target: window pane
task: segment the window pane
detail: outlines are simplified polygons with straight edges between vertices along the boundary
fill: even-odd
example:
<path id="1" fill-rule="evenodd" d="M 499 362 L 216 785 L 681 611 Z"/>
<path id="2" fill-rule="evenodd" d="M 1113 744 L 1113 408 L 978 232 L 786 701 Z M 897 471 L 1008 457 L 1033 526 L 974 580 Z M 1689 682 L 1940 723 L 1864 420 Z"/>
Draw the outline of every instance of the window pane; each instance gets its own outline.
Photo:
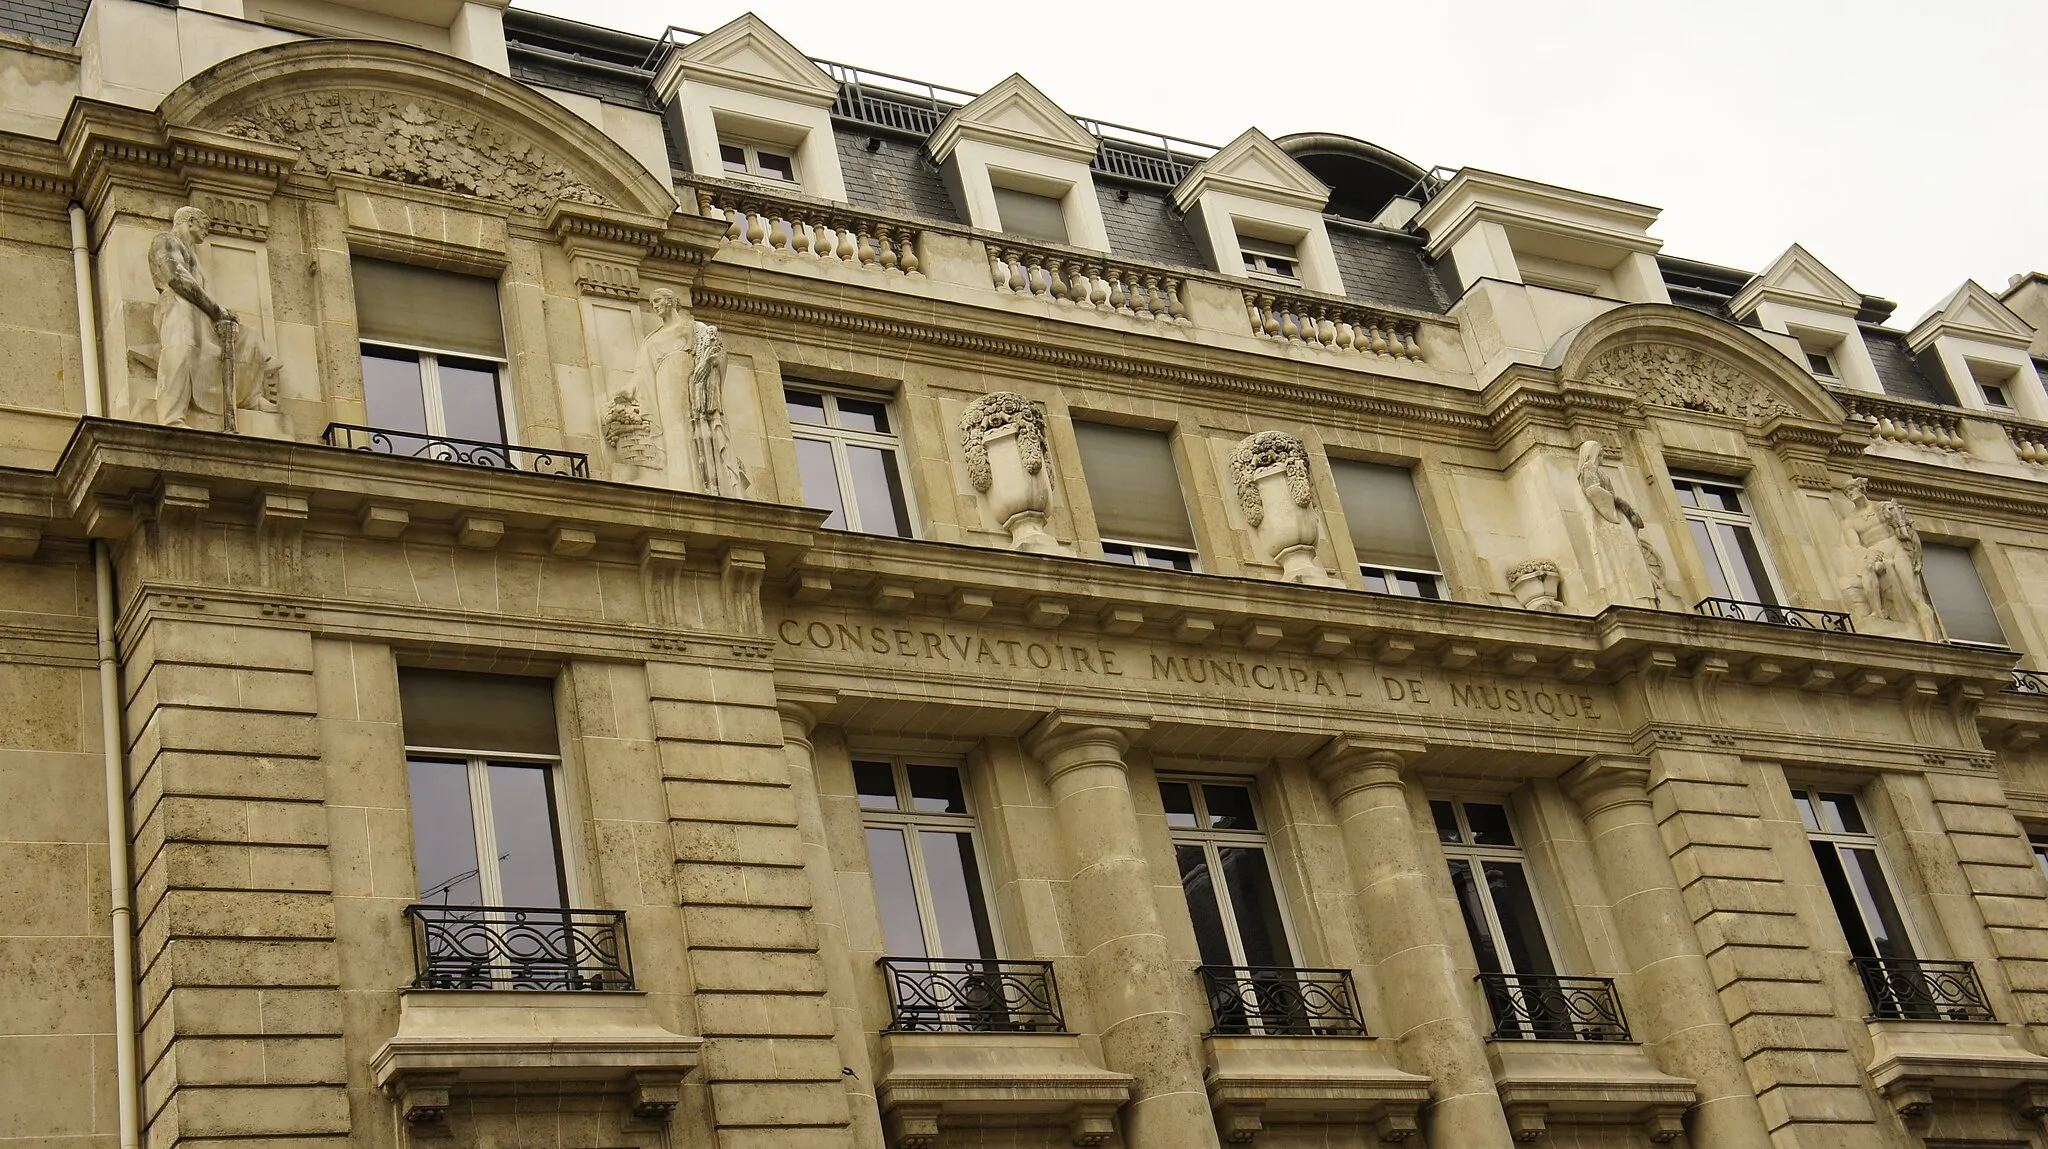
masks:
<path id="1" fill-rule="evenodd" d="M 1812 800 L 1806 792 L 1796 791 L 1793 796 L 1803 825 L 1809 831 L 1815 831 L 1820 828 Z"/>
<path id="2" fill-rule="evenodd" d="M 1501 961 L 1488 924 L 1470 862 L 1461 858 L 1448 859 L 1451 881 L 1481 973 L 1503 973 Z"/>
<path id="3" fill-rule="evenodd" d="M 1968 547 L 1926 543 L 1923 556 L 1925 581 L 1938 617 L 1948 637 L 1955 641 L 2003 646 L 2007 641 Z"/>
<path id="4" fill-rule="evenodd" d="M 1678 501 L 1684 506 L 1698 506 L 1699 503 L 1695 488 L 1688 482 L 1674 480 L 1674 488 Z"/>
<path id="5" fill-rule="evenodd" d="M 875 886 L 877 902 L 884 929 L 884 945 L 889 955 L 909 957 L 927 957 L 927 949 L 920 923 L 903 830 L 869 827 L 866 833 L 871 870 Z"/>
<path id="6" fill-rule="evenodd" d="M 475 906 L 483 905 L 468 777 L 468 764 L 457 761 L 412 759 L 408 762 L 419 901 L 425 904 Z"/>
<path id="7" fill-rule="evenodd" d="M 761 174 L 787 181 L 794 181 L 794 167 L 792 158 L 788 156 L 760 150 L 757 154 Z"/>
<path id="8" fill-rule="evenodd" d="M 722 165 L 726 171 L 742 174 L 747 173 L 747 167 L 745 151 L 742 147 L 730 145 L 721 145 L 719 149 Z"/>
<path id="9" fill-rule="evenodd" d="M 1859 957 L 1873 957 L 1877 955 L 1864 924 L 1862 912 L 1835 845 L 1825 841 L 1811 841 L 1810 846 L 1852 954 Z"/>
<path id="10" fill-rule="evenodd" d="M 1117 562 L 1132 565 L 1138 565 L 1137 553 L 1134 547 L 1122 544 L 1103 542 L 1104 558 L 1108 561 Z"/>
<path id="11" fill-rule="evenodd" d="M 1330 470 L 1359 562 L 1428 571 L 1438 570 L 1438 561 L 1412 473 L 1408 468 L 1344 459 L 1331 459 Z"/>
<path id="12" fill-rule="evenodd" d="M 924 853 L 930 898 L 936 918 L 935 926 L 944 958 L 955 959 L 996 956 L 972 842 L 969 834 L 922 830 L 917 835 Z"/>
<path id="13" fill-rule="evenodd" d="M 846 448 L 848 464 L 860 517 L 860 530 L 870 533 L 910 536 L 909 517 L 894 452 L 850 443 Z"/>
<path id="14" fill-rule="evenodd" d="M 1233 958 L 1204 848 L 1196 845 L 1178 845 L 1175 849 L 1181 879 L 1202 961 L 1207 965 L 1237 965 Z"/>
<path id="15" fill-rule="evenodd" d="M 848 429 L 887 434 L 891 432 L 886 405 L 882 403 L 841 397 L 837 401 L 839 418 L 838 425 Z"/>
<path id="16" fill-rule="evenodd" d="M 1204 800 L 1209 812 L 1209 820 L 1211 828 L 1251 831 L 1259 829 L 1254 811 L 1251 791 L 1247 786 L 1203 785 Z"/>
<path id="17" fill-rule="evenodd" d="M 444 358 L 438 364 L 443 420 L 447 436 L 491 443 L 503 443 L 505 439 L 495 369 L 488 364 Z"/>
<path id="18" fill-rule="evenodd" d="M 1397 589 L 1390 583 L 1385 572 L 1377 568 L 1368 568 L 1362 567 L 1361 571 L 1364 577 L 1365 588 L 1368 592 L 1385 594 L 1398 593 Z"/>
<path id="19" fill-rule="evenodd" d="M 1712 592 L 1712 597 L 1730 599 L 1742 597 L 1732 593 L 1720 556 L 1720 552 L 1706 522 L 1696 519 L 1688 519 L 1687 523 L 1693 536 L 1695 546 L 1706 572 Z"/>
<path id="20" fill-rule="evenodd" d="M 363 369 L 367 417 L 371 426 L 382 429 L 425 432 L 427 427 L 417 354 L 365 345 L 363 349 Z"/>
<path id="21" fill-rule="evenodd" d="M 1160 783 L 1161 798 L 1169 827 L 1195 828 L 1198 824 L 1190 785 L 1183 782 L 1164 781 Z"/>
<path id="22" fill-rule="evenodd" d="M 1715 523 L 1715 529 L 1733 548 L 1729 553 L 1736 561 L 1737 575 L 1747 586 L 1747 597 L 1752 601 L 1775 604 L 1778 600 L 1756 536 L 1750 527 Z"/>
<path id="23" fill-rule="evenodd" d="M 1264 850 L 1246 847 L 1220 847 L 1218 853 L 1226 881 L 1243 951 L 1243 964 L 1255 966 L 1291 966 L 1293 962 Z"/>
<path id="24" fill-rule="evenodd" d="M 1517 862 L 1483 861 L 1482 866 L 1509 957 L 1517 974 L 1551 974 L 1555 971 L 1522 865 Z"/>
<path id="25" fill-rule="evenodd" d="M 919 811 L 963 814 L 967 813 L 960 771 L 955 767 L 926 765 L 908 765 L 907 771 L 914 809 Z"/>
<path id="26" fill-rule="evenodd" d="M 1500 804 L 1468 802 L 1463 806 L 1476 845 L 1513 847 L 1515 843 L 1505 807 Z"/>
<path id="27" fill-rule="evenodd" d="M 1451 844 L 1461 844 L 1463 840 L 1452 803 L 1446 800 L 1431 800 L 1429 804 L 1440 842 Z"/>
<path id="28" fill-rule="evenodd" d="M 1816 795 L 1818 803 L 1821 828 L 1829 832 L 1863 834 L 1868 832 L 1852 795 L 1838 793 L 1820 793 Z"/>
<path id="29" fill-rule="evenodd" d="M 488 768 L 492 815 L 498 855 L 496 861 L 504 905 L 559 908 L 567 903 L 560 851 L 558 826 L 548 767 L 492 763 Z"/>
<path id="30" fill-rule="evenodd" d="M 859 801 L 862 808 L 889 810 L 896 810 L 899 806 L 893 770 L 890 763 L 855 761 L 853 767 Z"/>
<path id="31" fill-rule="evenodd" d="M 1076 420 L 1073 427 L 1101 538 L 1144 544 L 1153 543 L 1193 550 L 1195 545 L 1169 437 L 1163 432 Z"/>
<path id="32" fill-rule="evenodd" d="M 1188 553 L 1168 550 L 1148 549 L 1143 552 L 1144 556 L 1144 565 L 1156 569 L 1165 569 L 1189 572 L 1193 571 L 1194 557 Z"/>
<path id="33" fill-rule="evenodd" d="M 807 506 L 830 511 L 822 526 L 833 529 L 847 529 L 847 524 L 831 445 L 826 442 L 798 437 L 794 440 L 803 498 Z"/>
<path id="34" fill-rule="evenodd" d="M 785 391 L 785 402 L 791 422 L 823 426 L 827 423 L 824 397 L 818 393 L 789 389 Z"/>
<path id="35" fill-rule="evenodd" d="M 1878 957 L 1912 960 L 1916 955 L 1874 849 L 1864 848 L 1844 848 L 1845 868 Z"/>
<path id="36" fill-rule="evenodd" d="M 992 190 L 998 214 L 998 225 L 1001 231 L 1061 244 L 1068 242 L 1068 234 L 1061 199 L 994 185 Z"/>

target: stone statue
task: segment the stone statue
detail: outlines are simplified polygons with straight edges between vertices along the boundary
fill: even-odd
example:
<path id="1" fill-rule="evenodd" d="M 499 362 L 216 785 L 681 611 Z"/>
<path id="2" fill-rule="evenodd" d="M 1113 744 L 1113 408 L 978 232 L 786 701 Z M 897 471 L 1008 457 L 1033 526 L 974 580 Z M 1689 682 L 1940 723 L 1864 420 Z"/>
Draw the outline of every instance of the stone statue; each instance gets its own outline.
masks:
<path id="1" fill-rule="evenodd" d="M 621 462 L 648 467 L 666 466 L 659 429 L 646 410 L 663 394 L 681 394 L 687 398 L 696 457 L 696 489 L 708 494 L 743 495 L 747 484 L 731 453 L 723 422 L 722 401 L 724 353 L 715 328 L 690 320 L 674 290 L 659 288 L 652 293 L 651 306 L 662 323 L 641 342 L 629 388 L 612 396 L 605 418 L 605 433 Z"/>
<path id="2" fill-rule="evenodd" d="M 1844 523 L 1843 540 L 1852 561 L 1853 572 L 1843 590 L 1859 631 L 1940 642 L 1941 630 L 1923 577 L 1923 551 L 1920 537 L 1897 501 L 1872 502 L 1867 495 L 1867 480 L 1858 476 L 1847 483 L 1845 491 L 1852 508 Z"/>
<path id="3" fill-rule="evenodd" d="M 1641 533 L 1645 523 L 1635 508 L 1616 492 L 1600 466 L 1604 449 L 1597 440 L 1582 442 L 1577 455 L 1577 477 L 1587 504 L 1594 547 L 1594 581 L 1611 604 L 1661 609 L 1668 599 L 1663 561 L 1653 546 Z"/>
<path id="4" fill-rule="evenodd" d="M 1316 560 L 1322 524 L 1309 473 L 1309 457 L 1302 440 L 1283 432 L 1270 430 L 1252 434 L 1238 443 L 1229 459 L 1238 499 L 1254 542 L 1263 557 L 1280 564 L 1285 581 L 1309 585 L 1326 585 L 1331 580 Z"/>
<path id="5" fill-rule="evenodd" d="M 188 205 L 175 211 L 171 229 L 152 238 L 147 259 L 158 298 L 154 317 L 159 342 L 155 354 L 157 419 L 166 426 L 187 426 L 192 408 L 219 419 L 222 429 L 232 429 L 232 407 L 276 412 L 277 377 L 281 365 L 263 345 L 260 335 L 212 297 L 198 254 L 207 241 L 211 222 L 205 211 Z"/>
<path id="6" fill-rule="evenodd" d="M 718 327 L 702 322 L 693 322 L 694 363 L 689 378 L 689 408 L 700 489 L 706 493 L 742 497 L 749 483 L 734 453 L 723 410 L 726 351 Z"/>
<path id="7" fill-rule="evenodd" d="M 985 500 L 990 516 L 1010 533 L 1013 549 L 1036 553 L 1064 553 L 1046 526 L 1051 490 L 1044 415 L 1038 405 L 1019 393 L 1000 391 L 984 395 L 968 405 L 958 424 L 971 487 Z"/>

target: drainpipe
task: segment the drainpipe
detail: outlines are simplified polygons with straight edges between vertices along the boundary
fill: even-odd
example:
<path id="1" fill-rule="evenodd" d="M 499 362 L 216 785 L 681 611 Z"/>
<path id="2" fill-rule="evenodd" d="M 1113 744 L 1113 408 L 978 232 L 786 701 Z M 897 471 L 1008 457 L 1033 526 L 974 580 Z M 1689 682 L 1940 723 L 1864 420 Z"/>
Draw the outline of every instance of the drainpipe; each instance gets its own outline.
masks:
<path id="1" fill-rule="evenodd" d="M 114 994 L 114 1028 L 120 1149 L 138 1149 L 141 1143 L 133 939 L 134 933 L 127 808 L 127 785 L 121 712 L 123 692 L 115 638 L 115 613 L 111 559 L 106 541 L 93 539 L 91 546 L 95 584 L 96 647 L 105 784 L 110 892 L 110 924 Z M 85 412 L 91 418 L 105 415 L 104 381 L 101 376 L 86 214 L 75 201 L 69 207 L 71 242 L 79 324 Z"/>

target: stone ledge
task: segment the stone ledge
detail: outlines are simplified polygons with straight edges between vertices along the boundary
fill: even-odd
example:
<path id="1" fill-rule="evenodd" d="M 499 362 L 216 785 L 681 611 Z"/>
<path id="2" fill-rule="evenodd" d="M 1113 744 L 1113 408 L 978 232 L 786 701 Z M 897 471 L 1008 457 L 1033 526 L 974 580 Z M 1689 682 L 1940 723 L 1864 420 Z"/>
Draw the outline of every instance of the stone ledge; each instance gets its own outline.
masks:
<path id="1" fill-rule="evenodd" d="M 2012 1026 L 1993 1023 L 1874 1020 L 1867 1022 L 1873 1046 L 1873 1061 L 1865 1072 L 1908 1127 L 1924 1127 L 1936 1106 L 1953 1102 L 1974 1103 L 2002 1099 L 2022 1122 L 2037 1125 L 2048 1112 L 2048 1059 L 2030 1051 Z"/>
<path id="2" fill-rule="evenodd" d="M 493 990 L 402 990 L 399 1030 L 370 1060 L 373 1082 L 397 1101 L 405 1121 L 412 1126 L 440 1126 L 453 1091 L 479 1084 L 616 1083 L 636 1117 L 665 1121 L 679 1101 L 681 1080 L 697 1065 L 703 1038 L 677 1035 L 658 1024 L 643 992 L 565 992 Z"/>
<path id="3" fill-rule="evenodd" d="M 1512 1135 L 1518 1141 L 1534 1141 L 1545 1136 L 1551 1124 L 1639 1125 L 1649 1141 L 1663 1145 L 1683 1136 L 1683 1114 L 1699 1101 L 1694 1082 L 1662 1073 L 1653 1065 L 1640 1044 L 1619 1042 L 1550 1041 L 1494 1041 L 1488 1041 L 1489 1058 Z"/>
<path id="4" fill-rule="evenodd" d="M 934 1149 L 943 1144 L 943 1127 L 1065 1126 L 1072 1145 L 1104 1145 L 1114 1134 L 1114 1114 L 1131 1096 L 1132 1077 L 1097 1067 L 1075 1035 L 1063 1034 L 999 1033 L 884 1033 L 878 1069 L 878 1101 L 894 1143 L 905 1149 Z"/>
<path id="5" fill-rule="evenodd" d="M 1210 1036 L 1204 1038 L 1207 1086 L 1223 1140 L 1236 1144 L 1252 1144 L 1270 1124 L 1327 1125 L 1370 1124 L 1381 1142 L 1398 1143 L 1412 1139 L 1418 1128 L 1417 1114 L 1430 1098 L 1430 1079 L 1393 1068 L 1376 1039 L 1366 1037 Z"/>

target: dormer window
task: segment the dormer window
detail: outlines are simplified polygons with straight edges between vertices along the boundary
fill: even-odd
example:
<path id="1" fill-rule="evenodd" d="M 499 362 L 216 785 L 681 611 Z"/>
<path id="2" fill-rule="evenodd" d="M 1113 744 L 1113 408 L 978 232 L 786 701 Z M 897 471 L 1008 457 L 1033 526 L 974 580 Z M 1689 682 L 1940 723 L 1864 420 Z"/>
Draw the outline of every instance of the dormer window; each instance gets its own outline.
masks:
<path id="1" fill-rule="evenodd" d="M 1006 233 L 1052 243 L 1067 244 L 1069 239 L 1062 198 L 1006 186 L 992 182 L 991 189 L 995 200 L 1000 228 Z"/>
<path id="2" fill-rule="evenodd" d="M 1998 410 L 2009 411 L 2014 410 L 2011 398 L 2011 383 L 2017 372 L 2000 365 L 1970 361 L 1969 366 L 1971 375 L 1979 390 L 1987 407 Z"/>
<path id="3" fill-rule="evenodd" d="M 723 169 L 727 174 L 794 184 L 797 180 L 795 159 L 786 151 L 749 143 L 722 141 L 719 148 Z"/>
<path id="4" fill-rule="evenodd" d="M 1294 244 L 1246 235 L 1240 232 L 1238 238 L 1244 268 L 1247 274 L 1257 278 L 1280 280 L 1292 284 L 1299 284 L 1299 254 Z"/>
<path id="5" fill-rule="evenodd" d="M 1833 380 L 1838 377 L 1831 357 L 1828 353 L 1808 351 L 1806 355 L 1809 367 L 1816 376 L 1823 379 Z"/>

